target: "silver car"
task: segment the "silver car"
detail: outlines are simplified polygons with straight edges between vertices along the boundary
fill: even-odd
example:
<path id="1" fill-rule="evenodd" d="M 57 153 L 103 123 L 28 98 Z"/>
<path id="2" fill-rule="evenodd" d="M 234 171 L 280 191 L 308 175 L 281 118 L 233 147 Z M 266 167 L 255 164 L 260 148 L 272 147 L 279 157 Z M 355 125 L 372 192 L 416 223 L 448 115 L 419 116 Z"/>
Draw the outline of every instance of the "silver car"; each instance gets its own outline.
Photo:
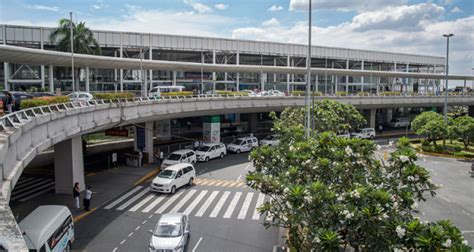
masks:
<path id="1" fill-rule="evenodd" d="M 152 234 L 150 241 L 149 247 L 149 251 L 154 252 L 180 252 L 184 251 L 189 239 L 190 227 L 188 216 L 181 213 L 171 213 L 167 214 L 163 214 L 160 218 L 154 230 L 149 230 Z"/>

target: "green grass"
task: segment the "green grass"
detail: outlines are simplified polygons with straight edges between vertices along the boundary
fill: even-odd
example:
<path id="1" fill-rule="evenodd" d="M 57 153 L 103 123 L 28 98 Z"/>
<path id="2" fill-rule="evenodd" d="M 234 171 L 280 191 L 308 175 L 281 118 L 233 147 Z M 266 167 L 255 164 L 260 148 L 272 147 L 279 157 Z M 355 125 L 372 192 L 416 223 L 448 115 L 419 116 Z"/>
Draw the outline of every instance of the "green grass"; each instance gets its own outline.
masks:
<path id="1" fill-rule="evenodd" d="M 106 133 L 94 133 L 96 134 L 91 134 L 83 136 L 83 137 L 89 145 L 90 144 L 94 144 L 107 142 L 119 140 L 124 140 L 132 138 L 133 137 L 128 137 L 110 136 L 104 134 Z"/>
<path id="2" fill-rule="evenodd" d="M 465 150 L 463 143 L 459 141 L 454 141 L 446 140 L 446 145 L 443 145 L 443 140 L 438 140 L 436 146 L 432 143 L 429 145 L 423 145 L 414 141 L 412 143 L 415 148 L 422 151 L 431 153 L 435 153 L 454 156 L 457 157 L 474 158 L 474 146 L 470 145 Z"/>

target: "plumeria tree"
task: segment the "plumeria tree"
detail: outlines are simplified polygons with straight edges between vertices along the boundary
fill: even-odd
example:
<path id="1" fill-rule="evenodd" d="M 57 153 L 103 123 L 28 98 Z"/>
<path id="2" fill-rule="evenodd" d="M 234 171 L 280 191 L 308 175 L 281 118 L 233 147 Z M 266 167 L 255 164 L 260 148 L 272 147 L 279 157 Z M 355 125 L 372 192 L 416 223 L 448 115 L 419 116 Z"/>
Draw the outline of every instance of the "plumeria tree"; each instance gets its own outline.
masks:
<path id="1" fill-rule="evenodd" d="M 446 127 L 444 123 L 444 119 L 442 115 L 432 111 L 427 111 L 429 112 L 424 112 L 419 115 L 415 117 L 411 124 L 412 129 L 414 130 L 417 135 L 422 135 L 427 137 L 428 142 L 432 142 L 435 146 L 437 145 L 436 141 L 439 140 L 448 135 L 448 127 Z"/>
<path id="2" fill-rule="evenodd" d="M 330 130 L 340 129 L 330 123 L 321 122 L 334 120 L 324 115 L 332 117 L 336 114 L 331 112 L 319 113 L 317 132 L 313 137 L 305 140 L 302 120 L 294 120 L 293 111 L 284 111 L 281 118 L 276 118 L 274 128 L 282 137 L 278 146 L 273 147 L 263 146 L 250 153 L 256 170 L 247 175 L 248 184 L 253 188 L 266 194 L 272 199 L 263 204 L 259 211 L 271 220 L 264 225 L 283 227 L 289 229 L 289 244 L 298 251 L 337 251 L 342 247 L 351 247 L 358 251 L 391 251 L 396 249 L 433 251 L 432 248 L 447 250 L 454 247 L 468 251 L 460 231 L 448 222 L 428 224 L 421 223 L 412 216 L 412 211 L 416 201 L 425 200 L 427 195 L 435 195 L 436 186 L 431 182 L 428 171 L 415 163 L 417 157 L 415 151 L 411 148 L 407 139 L 401 139 L 396 150 L 386 162 L 376 159 L 374 153 L 377 147 L 373 141 L 368 140 L 340 138 Z M 348 124 L 342 116 L 337 124 Z M 328 109 L 339 107 L 334 105 Z M 319 109 L 313 109 L 314 114 Z"/>

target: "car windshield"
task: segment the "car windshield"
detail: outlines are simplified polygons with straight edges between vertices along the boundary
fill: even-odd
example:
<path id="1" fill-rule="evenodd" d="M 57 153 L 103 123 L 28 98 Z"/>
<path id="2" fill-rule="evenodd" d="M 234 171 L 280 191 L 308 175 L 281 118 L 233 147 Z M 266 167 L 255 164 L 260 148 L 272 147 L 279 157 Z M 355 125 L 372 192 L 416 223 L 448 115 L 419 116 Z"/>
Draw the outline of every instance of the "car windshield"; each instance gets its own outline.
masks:
<path id="1" fill-rule="evenodd" d="M 237 140 L 235 144 L 237 145 L 241 145 L 246 142 L 243 140 Z"/>
<path id="2" fill-rule="evenodd" d="M 179 160 L 181 159 L 181 155 L 177 154 L 170 154 L 167 159 L 170 160 Z"/>
<path id="3" fill-rule="evenodd" d="M 361 133 L 363 131 L 361 130 L 357 130 L 353 133 Z"/>
<path id="4" fill-rule="evenodd" d="M 178 237 L 182 235 L 181 232 L 181 228 L 180 224 L 159 224 L 156 228 L 154 232 L 154 235 L 158 237 Z"/>
<path id="5" fill-rule="evenodd" d="M 210 147 L 211 146 L 202 146 L 198 148 L 197 151 L 205 152 L 209 151 Z"/>
<path id="6" fill-rule="evenodd" d="M 273 140 L 274 136 L 270 135 L 268 136 L 267 136 L 263 139 L 268 140 Z"/>
<path id="7" fill-rule="evenodd" d="M 165 170 L 161 171 L 158 175 L 158 177 L 162 178 L 173 179 L 175 176 L 176 172 L 171 170 Z"/>

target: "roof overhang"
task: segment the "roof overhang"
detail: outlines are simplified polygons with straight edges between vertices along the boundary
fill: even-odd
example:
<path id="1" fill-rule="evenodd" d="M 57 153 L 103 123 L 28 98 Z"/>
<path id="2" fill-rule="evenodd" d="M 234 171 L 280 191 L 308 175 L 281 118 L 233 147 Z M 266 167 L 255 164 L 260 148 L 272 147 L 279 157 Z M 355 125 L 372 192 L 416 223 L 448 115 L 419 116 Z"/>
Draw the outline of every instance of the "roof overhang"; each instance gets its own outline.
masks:
<path id="1" fill-rule="evenodd" d="M 141 59 L 129 58 L 122 58 L 103 56 L 79 54 L 74 54 L 74 65 L 81 68 L 122 69 L 166 70 L 171 70 L 191 72 L 197 72 L 201 71 L 210 72 L 256 73 L 300 74 L 305 75 L 308 71 L 303 67 L 262 66 L 254 65 L 237 65 L 217 64 L 186 62 Z M 39 65 L 49 65 L 67 67 L 71 67 L 71 53 L 37 49 L 6 45 L 0 45 L 0 62 L 6 62 L 22 64 Z M 445 74 L 405 72 L 377 71 L 371 70 L 336 69 L 316 68 L 312 68 L 312 74 L 319 75 L 356 76 L 390 77 L 409 78 L 432 79 L 445 79 Z M 449 80 L 474 80 L 474 76 L 464 75 L 448 75 Z"/>

